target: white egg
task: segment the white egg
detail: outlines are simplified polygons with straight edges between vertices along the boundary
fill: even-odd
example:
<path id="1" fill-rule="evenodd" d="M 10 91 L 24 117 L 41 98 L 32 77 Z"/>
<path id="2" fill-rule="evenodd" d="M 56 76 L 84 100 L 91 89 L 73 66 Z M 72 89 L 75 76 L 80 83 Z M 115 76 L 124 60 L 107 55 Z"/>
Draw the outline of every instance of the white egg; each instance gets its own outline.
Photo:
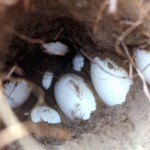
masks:
<path id="1" fill-rule="evenodd" d="M 128 93 L 130 86 L 133 82 L 128 76 L 127 72 L 123 69 L 117 66 L 115 63 L 108 59 L 104 60 L 100 60 L 97 56 L 93 59 L 93 63 L 91 65 L 90 71 L 91 75 L 91 79 L 94 87 L 99 97 L 108 105 L 114 105 L 123 103 L 125 101 L 127 93 Z"/>
<path id="2" fill-rule="evenodd" d="M 43 106 L 38 106 L 34 107 L 32 111 L 31 112 L 31 119 L 32 121 L 37 123 L 38 122 L 45 122 L 49 123 L 54 124 L 60 123 L 61 121 L 60 117 L 57 111 L 45 105 L 41 105 Z"/>
<path id="3" fill-rule="evenodd" d="M 84 57 L 81 55 L 76 55 L 73 59 L 73 63 L 72 61 L 73 65 L 73 69 L 76 71 L 81 71 L 82 67 L 83 69 L 84 63 Z"/>
<path id="4" fill-rule="evenodd" d="M 44 48 L 46 53 L 48 53 L 50 55 L 59 55 L 64 56 L 69 50 L 68 51 L 68 46 L 67 46 L 60 42 L 50 42 L 52 43 L 47 43 L 42 45 Z"/>
<path id="5" fill-rule="evenodd" d="M 48 71 L 46 72 L 45 72 L 42 78 L 42 84 L 45 89 L 46 89 L 50 88 L 53 77 L 53 73 Z"/>
<path id="6" fill-rule="evenodd" d="M 77 118 L 80 119 L 86 120 L 90 118 L 90 116 L 91 112 L 96 110 L 96 106 L 95 97 L 94 97 L 92 92 L 87 85 L 84 80 L 80 77 L 76 75 L 72 74 L 67 74 L 63 76 L 62 76 L 60 80 L 55 84 L 54 92 L 56 101 L 58 105 L 64 114 L 71 120 L 73 120 Z"/>
<path id="7" fill-rule="evenodd" d="M 150 84 L 150 52 L 145 50 L 137 49 L 136 48 L 134 52 L 135 60 L 136 64 L 138 69 L 142 72 L 144 76 L 146 81 Z"/>
<path id="8" fill-rule="evenodd" d="M 28 98 L 31 92 L 31 87 L 29 87 L 29 85 L 23 80 L 19 81 L 11 81 L 5 84 L 4 87 L 4 93 L 6 96 L 6 100 L 11 107 L 14 108 L 19 106 L 25 102 Z"/>

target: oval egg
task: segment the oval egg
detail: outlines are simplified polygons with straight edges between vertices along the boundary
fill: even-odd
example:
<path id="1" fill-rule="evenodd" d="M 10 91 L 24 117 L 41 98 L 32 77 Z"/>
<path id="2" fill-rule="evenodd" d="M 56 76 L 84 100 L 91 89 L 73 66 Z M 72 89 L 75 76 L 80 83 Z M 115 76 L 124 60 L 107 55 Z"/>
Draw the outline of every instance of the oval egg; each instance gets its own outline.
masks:
<path id="1" fill-rule="evenodd" d="M 106 104 L 112 106 L 110 105 L 115 105 L 123 103 L 125 101 L 127 93 L 128 93 L 130 86 L 133 82 L 128 76 L 127 72 L 123 69 L 119 67 L 113 62 L 110 59 L 100 60 L 98 56 L 93 59 L 93 63 L 92 61 L 90 69 L 91 78 L 93 85 L 98 95 L 103 101 Z"/>
<path id="2" fill-rule="evenodd" d="M 91 112 L 96 110 L 96 105 L 95 98 L 92 92 L 85 82 L 82 78 L 76 75 L 72 74 L 67 74 L 63 76 L 62 76 L 59 81 L 55 84 L 54 91 L 56 101 L 58 105 L 64 114 L 71 120 L 73 120 L 77 118 L 79 119 L 86 120 L 90 118 L 90 116 Z"/>
<path id="3" fill-rule="evenodd" d="M 23 80 L 17 80 L 19 81 L 12 80 L 14 81 L 9 81 L 8 83 L 4 84 L 4 95 L 5 93 L 7 103 L 13 108 L 17 107 L 23 104 L 28 98 L 31 92 L 31 87 L 29 87 L 28 83 Z"/>
<path id="4" fill-rule="evenodd" d="M 81 71 L 82 67 L 83 69 L 84 63 L 84 57 L 83 56 L 78 54 L 77 56 L 76 54 L 72 61 L 73 67 L 74 70 L 77 71 Z"/>
<path id="5" fill-rule="evenodd" d="M 34 122 L 38 122 L 36 123 L 41 122 L 46 122 L 52 124 L 56 124 L 61 122 L 60 116 L 59 115 L 57 111 L 45 105 L 41 105 L 43 106 L 37 106 L 32 109 L 31 114 L 31 120 Z"/>
<path id="6" fill-rule="evenodd" d="M 53 76 L 54 76 L 52 72 L 46 71 L 48 72 L 45 72 L 42 78 L 42 84 L 44 88 L 45 90 L 46 88 L 46 90 L 50 88 L 53 78 Z"/>
<path id="7" fill-rule="evenodd" d="M 138 48 L 134 50 L 134 52 L 135 62 L 137 67 L 143 74 L 146 81 L 150 84 L 150 52 L 145 50 L 139 49 Z"/>

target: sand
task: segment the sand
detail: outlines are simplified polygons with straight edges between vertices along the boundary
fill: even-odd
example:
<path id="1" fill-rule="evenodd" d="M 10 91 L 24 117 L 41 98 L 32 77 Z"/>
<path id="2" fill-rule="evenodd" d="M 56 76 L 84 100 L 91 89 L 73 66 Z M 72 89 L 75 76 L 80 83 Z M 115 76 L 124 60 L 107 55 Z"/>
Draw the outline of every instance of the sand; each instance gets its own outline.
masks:
<path id="1" fill-rule="evenodd" d="M 12 6 L 7 9 L 4 7 L 2 13 L 0 13 L 1 24 L 0 45 L 0 71 L 5 73 L 16 63 L 23 73 L 23 75 L 16 71 L 13 75 L 13 77 L 24 78 L 33 82 L 42 88 L 42 76 L 45 71 L 52 71 L 54 74 L 54 79 L 50 90 L 43 89 L 47 105 L 56 109 L 60 114 L 62 121 L 59 125 L 50 125 L 46 123 L 42 123 L 36 124 L 31 122 L 29 114 L 31 110 L 34 106 L 37 100 L 35 93 L 31 95 L 27 102 L 14 110 L 21 122 L 28 121 L 27 127 L 35 139 L 41 143 L 48 149 L 73 149 L 71 150 L 78 149 L 93 150 L 102 149 L 109 150 L 113 149 L 118 150 L 128 150 L 132 149 L 141 150 L 148 150 L 150 147 L 149 142 L 150 104 L 143 92 L 141 80 L 138 77 L 134 78 L 134 82 L 130 89 L 125 102 L 121 105 L 110 107 L 105 105 L 95 92 L 91 83 L 89 73 L 90 63 L 90 59 L 96 56 L 109 57 L 116 61 L 121 66 L 127 69 L 129 64 L 126 57 L 119 56 L 114 47 L 115 42 L 118 36 L 126 29 L 126 25 L 122 25 L 121 22 L 123 19 L 135 21 L 138 16 L 136 12 L 132 13 L 130 11 L 126 11 L 126 7 L 132 7 L 132 4 L 128 6 L 123 2 L 116 16 L 113 16 L 107 13 L 104 13 L 103 20 L 99 23 L 97 33 L 92 33 L 92 28 L 97 12 L 102 1 L 95 0 L 95 2 L 83 0 L 80 2 L 73 1 L 53 2 L 54 3 L 32 0 L 29 11 L 25 12 L 23 3 L 21 1 L 16 5 Z M 71 121 L 67 119 L 58 107 L 55 100 L 53 89 L 56 81 L 65 73 L 74 73 L 81 76 L 87 81 L 90 88 L 91 87 L 96 98 L 97 106 L 97 110 L 91 114 L 90 120 L 85 121 Z M 42 41 L 46 42 L 55 41 L 60 41 L 67 45 L 70 49 L 70 51 L 65 57 L 57 56 L 50 56 L 43 52 L 41 45 Z M 75 72 L 72 67 L 72 58 L 77 54 L 82 54 L 85 58 L 85 65 L 81 72 Z M 132 49 L 138 45 L 141 38 L 140 31 L 135 37 L 135 32 L 125 39 L 125 42 L 131 51 L 132 56 Z M 5 149 L 20 150 L 21 148 L 18 142 L 16 142 L 6 147 Z"/>

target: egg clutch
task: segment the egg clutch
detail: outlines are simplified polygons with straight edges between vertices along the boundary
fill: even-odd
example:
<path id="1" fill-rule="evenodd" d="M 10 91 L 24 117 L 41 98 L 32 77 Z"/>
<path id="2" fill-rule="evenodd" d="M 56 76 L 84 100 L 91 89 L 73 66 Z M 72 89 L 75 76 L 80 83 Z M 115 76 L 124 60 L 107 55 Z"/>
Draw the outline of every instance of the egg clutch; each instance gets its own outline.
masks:
<path id="1" fill-rule="evenodd" d="M 43 74 L 41 81 L 43 87 L 47 92 L 53 87 L 54 95 L 55 99 L 58 106 L 62 113 L 70 120 L 74 120 L 78 119 L 83 120 L 88 120 L 93 112 L 96 111 L 97 107 L 95 93 L 98 95 L 100 102 L 104 103 L 109 106 L 121 104 L 125 101 L 128 93 L 133 82 L 128 73 L 124 68 L 119 66 L 115 61 L 108 57 L 104 58 L 100 56 L 93 57 L 91 61 L 89 61 L 90 67 L 89 72 L 89 76 L 92 83 L 87 83 L 86 79 L 85 79 L 78 74 L 84 67 L 85 58 L 82 53 L 78 53 L 73 56 L 72 61 L 72 69 L 74 70 L 74 74 L 69 72 L 62 75 L 60 77 L 54 84 L 54 87 L 51 86 L 55 73 L 50 70 L 46 70 Z M 32 87 L 24 80 L 8 80 L 10 81 L 4 84 L 4 92 L 6 100 L 10 107 L 15 108 L 20 106 L 27 100 L 29 96 L 32 91 Z M 43 102 L 44 103 L 37 103 L 31 111 L 30 113 L 30 117 L 33 122 L 45 122 L 53 124 L 61 123 L 61 118 L 58 112 Z M 149 71 L 150 69 L 149 65 L 150 61 L 150 53 L 139 49 L 135 49 L 134 52 L 135 61 L 139 69 L 143 74 L 147 82 L 150 83 Z M 70 51 L 69 47 L 60 41 L 47 43 L 42 45 L 43 53 L 50 55 L 58 55 L 63 57 Z M 144 57 L 144 59 L 141 58 Z"/>

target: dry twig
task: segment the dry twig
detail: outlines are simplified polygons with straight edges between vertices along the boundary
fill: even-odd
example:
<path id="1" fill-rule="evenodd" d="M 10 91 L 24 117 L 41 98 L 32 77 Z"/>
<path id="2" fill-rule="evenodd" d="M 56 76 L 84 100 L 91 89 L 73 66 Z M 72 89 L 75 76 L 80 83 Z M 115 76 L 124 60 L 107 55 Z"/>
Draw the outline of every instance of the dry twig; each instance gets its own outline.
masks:
<path id="1" fill-rule="evenodd" d="M 149 10 L 150 6 L 147 7 L 147 8 L 143 10 L 144 9 L 141 10 L 141 14 L 138 20 L 134 23 L 121 34 L 117 39 L 115 43 L 115 47 L 116 51 L 119 55 L 124 56 L 124 54 L 121 50 L 120 48 L 120 44 L 127 36 L 128 35 L 138 27 L 142 24 L 144 23 L 144 19 L 147 15 L 149 12 Z M 142 6 L 140 7 L 142 8 Z"/>
<path id="2" fill-rule="evenodd" d="M 97 64 L 100 69 L 106 73 L 114 77 L 119 78 L 125 79 L 127 77 L 123 76 L 116 75 L 106 70 L 99 64 L 89 56 L 83 51 L 85 50 L 80 49 L 81 53 L 92 63 Z"/>
<path id="3" fill-rule="evenodd" d="M 150 103 L 150 93 L 148 87 L 148 86 L 145 79 L 143 74 L 136 66 L 133 59 L 132 58 L 127 47 L 124 42 L 121 42 L 121 44 L 125 52 L 125 53 L 133 67 L 135 68 L 139 76 L 142 81 L 143 85 L 143 90 L 146 96 Z"/>
<path id="4" fill-rule="evenodd" d="M 128 28 L 126 28 L 128 29 L 124 31 L 117 39 L 116 44 L 115 42 L 115 47 L 117 54 L 122 55 L 120 56 L 124 56 L 124 54 L 121 50 L 120 48 L 120 44 L 124 39 L 127 35 L 128 35 L 134 30 L 141 24 L 142 24 L 142 20 L 141 19 L 139 20 L 134 23 Z"/>
<path id="5" fill-rule="evenodd" d="M 0 149 L 14 141 L 18 140 L 30 135 L 31 134 L 36 134 L 34 135 L 42 137 L 53 138 L 59 140 L 71 140 L 74 136 L 74 134 L 70 132 L 71 131 L 59 127 L 55 127 L 47 124 L 48 123 L 34 123 L 29 121 L 21 123 L 22 122 L 20 122 L 16 124 L 10 126 L 0 132 L 0 138 L 1 140 L 0 145 Z"/>
<path id="6" fill-rule="evenodd" d="M 0 132 L 0 138 L 1 140 L 0 145 L 0 149 L 9 144 L 12 142 L 13 142 L 22 138 L 30 134 L 27 130 L 24 130 L 25 127 L 23 123 L 18 123 L 13 125 L 12 125 L 8 127 Z"/>
<path id="7" fill-rule="evenodd" d="M 26 129 L 24 125 L 22 124 L 18 125 L 19 121 L 11 109 L 7 104 L 5 99 L 3 95 L 2 84 L 0 80 L 0 116 L 3 122 L 4 122 L 7 127 L 9 127 L 13 125 L 18 124 L 17 129 L 18 130 L 13 130 L 11 129 L 16 129 L 16 126 L 12 127 L 14 128 L 9 128 L 2 132 L 2 135 L 0 137 L 6 137 L 9 139 L 3 139 L 3 141 L 4 143 L 1 142 L 1 148 L 7 144 L 9 143 L 6 140 L 13 142 L 12 141 L 22 138 L 21 139 L 19 142 L 23 148 L 23 150 L 27 150 L 31 148 L 32 149 L 40 150 L 44 150 L 44 147 L 43 147 L 31 137 L 29 135 L 28 137 L 23 139 L 23 142 L 22 139 L 24 136 L 29 134 L 29 133 Z M 8 137 L 8 136 L 4 134 L 7 133 L 9 132 L 10 135 L 11 133 L 11 137 Z M 4 115 L 4 112 L 7 112 L 7 115 Z M 15 132 L 19 131 L 18 134 Z"/>
<path id="8" fill-rule="evenodd" d="M 102 19 L 103 13 L 105 10 L 109 2 L 107 1 L 109 0 L 104 0 L 104 1 L 100 6 L 97 14 L 96 19 L 93 26 L 93 33 L 96 34 L 98 29 L 98 25 L 99 23 Z"/>
<path id="9" fill-rule="evenodd" d="M 30 38 L 27 36 L 23 34 L 13 30 L 14 29 L 7 28 L 6 30 L 11 33 L 23 40 L 28 42 L 32 44 L 38 44 L 42 45 L 46 43 L 41 39 L 36 39 Z"/>

